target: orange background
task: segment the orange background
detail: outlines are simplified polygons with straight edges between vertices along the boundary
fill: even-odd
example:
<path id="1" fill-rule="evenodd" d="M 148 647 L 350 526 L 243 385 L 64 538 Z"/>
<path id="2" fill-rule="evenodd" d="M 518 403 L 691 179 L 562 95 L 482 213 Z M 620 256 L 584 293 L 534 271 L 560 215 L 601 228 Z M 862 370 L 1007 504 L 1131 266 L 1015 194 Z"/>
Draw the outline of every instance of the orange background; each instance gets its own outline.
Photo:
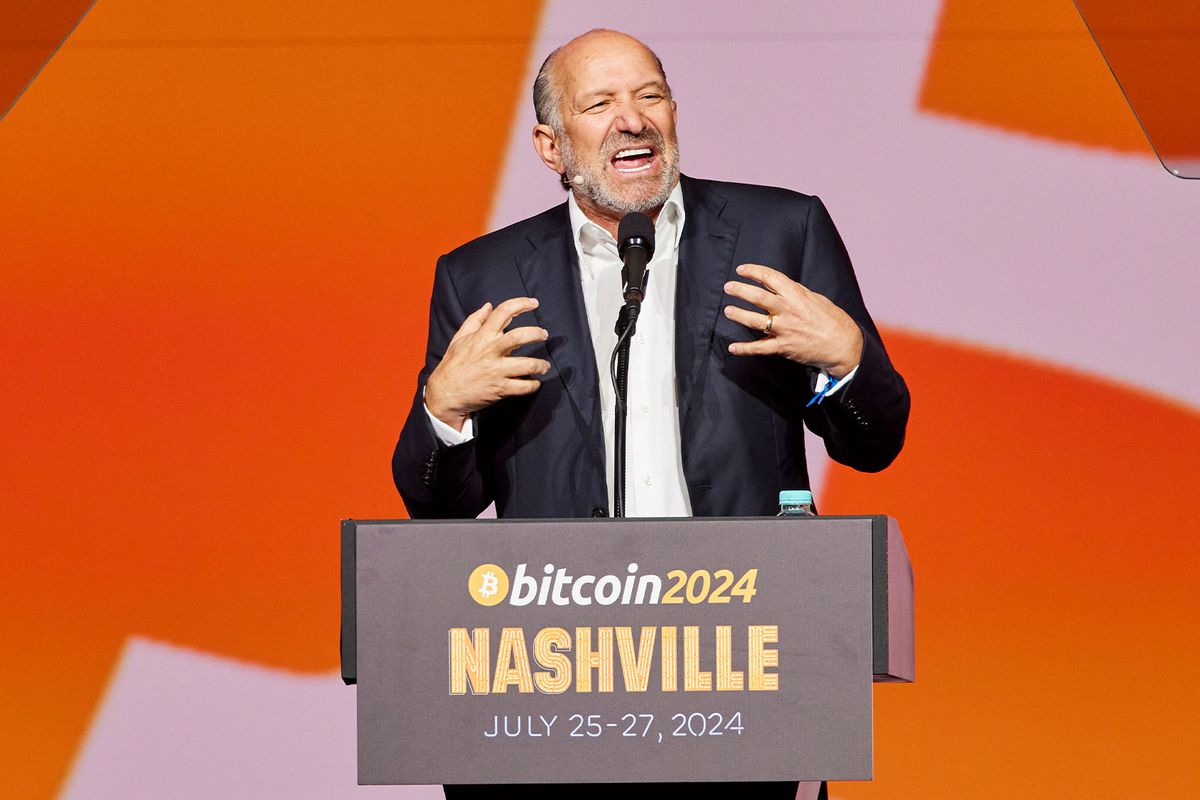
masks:
<path id="1" fill-rule="evenodd" d="M 0 795 L 48 797 L 65 776 L 127 636 L 140 635 L 275 667 L 324 672 L 338 668 L 338 519 L 404 516 L 387 466 L 421 358 L 433 260 L 449 246 L 482 232 L 537 12 L 533 3 L 432 11 L 429 4 L 328 4 L 299 15 L 293 3 L 210 2 L 176 8 L 102 0 L 0 125 L 0 238 L 4 243 L 0 414 L 8 427 L 2 473 L 5 542 L 0 571 L 5 708 L 0 751 L 17 768 L 0 771 Z M 458 102 L 464 73 L 474 74 L 469 102 Z"/>
<path id="2" fill-rule="evenodd" d="M 67 774 L 127 636 L 138 635 L 276 668 L 321 673 L 337 669 L 338 519 L 403 516 L 386 466 L 422 354 L 432 263 L 439 253 L 484 231 L 538 19 L 537 2 L 433 7 L 385 2 L 318 4 L 209 2 L 177 7 L 124 0 L 101 0 L 0 125 L 0 220 L 5 441 L 0 641 L 4 641 L 0 795 L 51 797 Z M 1200 707 L 1185 688 L 1197 655 L 1197 527 L 1192 517 L 1200 417 L 1192 410 L 1090 377 L 902 331 L 884 331 L 915 398 L 909 445 L 895 468 L 879 476 L 832 472 L 822 505 L 832 514 L 884 509 L 901 520 L 918 577 L 918 684 L 876 687 L 876 782 L 834 786 L 841 797 L 1124 797 L 1133 788 L 1158 796 L 1191 795 L 1199 778 L 1194 730 Z M 1152 155 L 1073 10 L 1025 1 L 998 13 L 977 2 L 947 2 L 919 102 L 924 110 L 1075 144 Z M 1059 38 L 1014 38 L 1003 53 L 960 32 L 1010 23 L 1066 31 Z M 1007 107 L 995 87 L 1007 80 L 1045 88 L 1040 100 Z M 1053 100 L 1061 92 L 1083 93 L 1095 113 L 1068 119 Z"/>

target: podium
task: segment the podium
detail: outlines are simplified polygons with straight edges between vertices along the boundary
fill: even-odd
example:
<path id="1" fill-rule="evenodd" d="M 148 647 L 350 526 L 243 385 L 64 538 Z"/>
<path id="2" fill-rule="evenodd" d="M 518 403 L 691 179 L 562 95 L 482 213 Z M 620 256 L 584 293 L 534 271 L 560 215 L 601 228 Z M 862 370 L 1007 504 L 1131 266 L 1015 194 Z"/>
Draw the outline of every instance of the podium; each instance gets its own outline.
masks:
<path id="1" fill-rule="evenodd" d="M 423 521 L 343 521 L 342 526 L 342 677 L 357 686 L 358 782 L 366 784 L 869 780 L 872 776 L 872 682 L 911 682 L 914 678 L 912 569 L 897 523 L 886 516 L 839 517 Z"/>

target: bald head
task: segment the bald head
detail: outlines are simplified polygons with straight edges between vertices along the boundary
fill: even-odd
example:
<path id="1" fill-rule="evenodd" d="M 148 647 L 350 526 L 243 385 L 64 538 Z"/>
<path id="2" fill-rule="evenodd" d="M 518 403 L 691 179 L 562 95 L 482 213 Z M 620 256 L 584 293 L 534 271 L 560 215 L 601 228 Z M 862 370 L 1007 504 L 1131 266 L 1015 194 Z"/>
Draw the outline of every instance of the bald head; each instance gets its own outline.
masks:
<path id="1" fill-rule="evenodd" d="M 670 90 L 661 61 L 651 49 L 633 37 L 618 31 L 597 28 L 580 35 L 551 52 L 542 64 L 533 86 L 533 100 L 537 122 L 549 126 L 557 132 L 563 131 L 562 100 L 574 69 L 580 64 L 604 54 L 641 54 L 652 58 L 669 96 Z"/>

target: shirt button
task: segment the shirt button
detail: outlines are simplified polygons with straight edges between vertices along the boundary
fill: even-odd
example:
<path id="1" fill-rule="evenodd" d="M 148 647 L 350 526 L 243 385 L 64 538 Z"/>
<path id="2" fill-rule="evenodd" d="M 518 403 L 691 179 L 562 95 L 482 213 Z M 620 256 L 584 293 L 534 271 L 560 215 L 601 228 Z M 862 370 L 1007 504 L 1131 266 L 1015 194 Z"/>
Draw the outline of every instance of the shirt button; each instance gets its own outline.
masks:
<path id="1" fill-rule="evenodd" d="M 648 415 L 651 411 L 651 407 L 647 404 L 642 404 L 640 408 L 641 412 Z"/>
<path id="2" fill-rule="evenodd" d="M 643 484 L 650 487 L 653 483 L 653 478 L 649 475 L 645 475 L 643 478 Z"/>
<path id="3" fill-rule="evenodd" d="M 646 335 L 643 333 L 639 333 L 637 336 L 639 342 L 645 344 L 647 340 Z"/>

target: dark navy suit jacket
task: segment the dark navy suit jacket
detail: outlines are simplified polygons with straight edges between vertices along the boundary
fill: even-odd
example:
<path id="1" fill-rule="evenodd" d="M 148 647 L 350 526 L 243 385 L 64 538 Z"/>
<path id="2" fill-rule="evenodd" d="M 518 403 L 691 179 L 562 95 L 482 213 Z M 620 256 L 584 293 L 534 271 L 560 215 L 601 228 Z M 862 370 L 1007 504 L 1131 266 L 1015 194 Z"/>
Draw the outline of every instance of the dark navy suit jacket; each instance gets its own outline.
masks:
<path id="1" fill-rule="evenodd" d="M 777 513 L 779 490 L 809 488 L 802 425 L 821 435 L 832 458 L 857 470 L 878 471 L 891 463 L 902 447 L 909 410 L 909 395 L 903 379 L 893 367 L 865 307 L 843 242 L 819 198 L 782 189 L 693 179 L 681 178 L 685 217 L 677 271 L 675 348 L 683 470 L 695 516 L 763 516 Z M 427 352 L 414 401 L 393 455 L 393 477 L 412 517 L 474 517 L 494 500 L 500 517 L 524 518 L 608 515 L 603 430 L 599 409 L 598 379 L 566 203 L 468 243 L 439 259 L 434 281 Z M 536 394 L 503 400 L 476 415 L 476 439 L 463 445 L 441 448 L 423 409 L 423 386 L 465 317 L 480 306 L 521 295 L 539 299 L 536 311 L 516 319 L 512 325 L 541 325 L 551 338 L 517 352 L 548 359 L 552 366 Z M 727 319 L 720 309 L 734 300 L 722 290 L 742 262 L 771 266 L 842 307 L 862 328 L 865 349 L 855 379 L 824 403 L 807 408 L 816 372 L 780 357 L 732 356 L 728 344 L 762 335 Z"/>

